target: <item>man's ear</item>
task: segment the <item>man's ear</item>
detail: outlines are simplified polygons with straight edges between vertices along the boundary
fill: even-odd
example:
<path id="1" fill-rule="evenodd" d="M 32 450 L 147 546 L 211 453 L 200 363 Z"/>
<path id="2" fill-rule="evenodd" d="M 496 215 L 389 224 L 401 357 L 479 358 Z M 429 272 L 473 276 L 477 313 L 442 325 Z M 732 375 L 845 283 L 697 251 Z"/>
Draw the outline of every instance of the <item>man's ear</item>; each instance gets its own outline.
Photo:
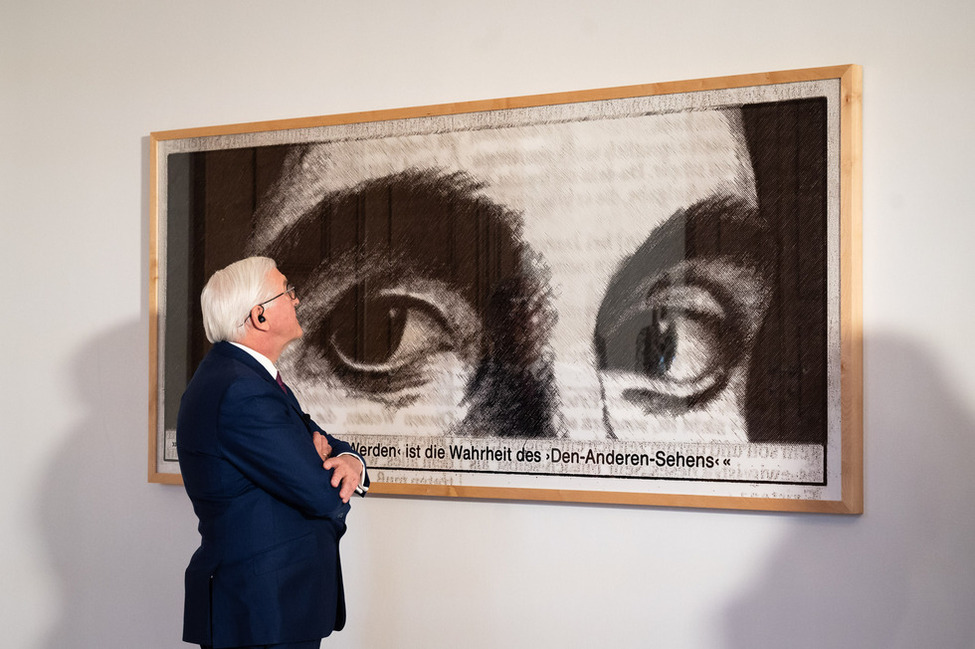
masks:
<path id="1" fill-rule="evenodd" d="M 256 328 L 262 330 L 266 330 L 268 327 L 264 313 L 264 307 L 260 305 L 252 307 L 250 314 L 252 325 Z"/>

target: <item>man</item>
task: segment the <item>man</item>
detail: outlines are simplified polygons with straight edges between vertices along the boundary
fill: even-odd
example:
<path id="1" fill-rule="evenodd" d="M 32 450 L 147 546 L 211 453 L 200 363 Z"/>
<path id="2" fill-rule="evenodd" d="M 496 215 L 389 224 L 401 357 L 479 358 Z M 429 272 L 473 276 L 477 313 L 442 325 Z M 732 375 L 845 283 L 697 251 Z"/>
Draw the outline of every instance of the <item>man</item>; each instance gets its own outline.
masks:
<path id="1" fill-rule="evenodd" d="M 292 287 L 270 258 L 252 256 L 215 273 L 204 288 L 201 299 L 206 336 L 215 345 L 201 363 L 183 395 L 177 422 L 177 445 L 184 484 L 197 516 L 202 540 L 185 573 L 184 641 L 207 647 L 273 647 L 277 649 L 318 649 L 321 639 L 345 624 L 345 607 L 338 546 L 353 491 L 363 493 L 368 486 L 364 462 L 347 444 L 321 432 L 280 379 L 274 365 L 287 346 L 303 334 L 295 309 L 299 302 Z"/>

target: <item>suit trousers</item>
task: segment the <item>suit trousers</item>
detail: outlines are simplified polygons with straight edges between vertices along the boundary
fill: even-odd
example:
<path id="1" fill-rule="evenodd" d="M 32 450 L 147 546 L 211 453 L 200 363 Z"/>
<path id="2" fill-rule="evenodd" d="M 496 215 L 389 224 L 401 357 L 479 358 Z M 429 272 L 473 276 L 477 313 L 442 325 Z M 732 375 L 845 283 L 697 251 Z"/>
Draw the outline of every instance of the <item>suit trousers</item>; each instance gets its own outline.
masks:
<path id="1" fill-rule="evenodd" d="M 233 648 L 231 649 L 320 649 L 321 644 L 321 640 L 315 640 L 304 642 L 290 643 L 267 645 L 257 645 Z M 213 649 L 210 647 L 205 645 L 201 645 L 201 649 Z"/>

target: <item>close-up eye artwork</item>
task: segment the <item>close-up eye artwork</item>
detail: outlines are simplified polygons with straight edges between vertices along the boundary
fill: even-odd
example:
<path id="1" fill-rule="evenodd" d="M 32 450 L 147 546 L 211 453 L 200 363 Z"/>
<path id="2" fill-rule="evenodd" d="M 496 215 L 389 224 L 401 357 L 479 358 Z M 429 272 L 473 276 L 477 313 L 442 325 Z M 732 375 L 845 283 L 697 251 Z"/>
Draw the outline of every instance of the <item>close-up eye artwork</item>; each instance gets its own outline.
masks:
<path id="1" fill-rule="evenodd" d="M 402 173 L 379 177 L 328 195 L 283 228 L 279 237 L 257 252 L 275 257 L 304 288 L 299 316 L 306 333 L 286 354 L 282 363 L 300 377 L 302 393 L 337 415 L 332 428 L 347 427 L 351 433 L 375 430 L 376 422 L 399 423 L 413 435 L 511 436 L 555 436 L 554 391 L 544 366 L 544 324 L 537 316 L 546 309 L 541 270 L 527 253 L 518 233 L 522 216 L 484 197 L 471 177 L 428 169 L 412 169 Z"/>
<path id="2" fill-rule="evenodd" d="M 634 378 L 634 386 L 624 391 L 624 398 L 642 405 L 649 411 L 677 413 L 692 407 L 721 385 L 726 375 L 727 351 L 725 312 L 704 290 L 696 287 L 670 287 L 661 295 L 650 295 L 643 306 L 635 309 L 628 321 L 621 323 L 619 334 L 627 337 L 634 347 L 633 364 L 630 371 Z M 626 344 L 622 340 L 612 344 Z"/>
<path id="3" fill-rule="evenodd" d="M 440 285 L 404 287 L 371 288 L 378 280 L 357 283 L 337 300 L 328 312 L 309 324 L 308 345 L 314 345 L 338 376 L 352 389 L 381 401 L 407 405 L 423 397 L 426 390 L 437 389 L 441 374 L 473 369 L 479 353 L 479 325 L 470 307 L 448 287 Z"/>
<path id="4" fill-rule="evenodd" d="M 160 395 L 180 393 L 190 369 L 208 353 L 198 307 L 180 303 L 200 291 L 209 274 L 243 256 L 269 257 L 297 291 L 294 318 L 301 331 L 273 363 L 316 425 L 353 445 L 379 473 L 375 482 L 455 496 L 467 489 L 534 490 L 546 494 L 612 493 L 791 498 L 834 498 L 841 455 L 843 339 L 851 310 L 839 308 L 852 257 L 844 246 L 842 188 L 856 165 L 841 164 L 842 128 L 855 129 L 857 69 L 841 68 L 500 100 L 283 124 L 280 129 L 204 134 L 175 132 L 161 167 L 167 183 L 158 194 L 165 224 L 166 319 L 161 325 L 166 345 Z M 170 407 L 159 420 L 169 434 Z"/>

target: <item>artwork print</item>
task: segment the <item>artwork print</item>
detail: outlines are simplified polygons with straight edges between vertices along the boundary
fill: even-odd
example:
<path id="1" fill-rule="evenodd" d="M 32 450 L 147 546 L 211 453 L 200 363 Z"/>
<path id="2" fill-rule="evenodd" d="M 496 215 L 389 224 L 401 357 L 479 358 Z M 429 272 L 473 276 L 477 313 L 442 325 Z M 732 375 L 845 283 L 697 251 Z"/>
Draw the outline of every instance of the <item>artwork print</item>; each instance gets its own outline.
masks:
<path id="1" fill-rule="evenodd" d="M 847 292 L 858 283 L 857 261 L 843 244 L 857 236 L 849 161 L 850 97 L 859 70 L 845 67 L 759 77 L 706 81 L 702 90 L 680 91 L 679 84 L 286 122 L 153 134 L 155 302 L 150 478 L 179 480 L 174 441 L 178 397 L 207 347 L 197 297 L 211 273 L 246 255 L 271 256 L 296 289 L 304 336 L 287 349 L 277 366 L 314 422 L 363 453 L 377 493 L 853 512 L 859 510 L 859 420 L 844 414 L 844 403 L 859 394 L 859 377 L 842 374 L 859 307 Z"/>

